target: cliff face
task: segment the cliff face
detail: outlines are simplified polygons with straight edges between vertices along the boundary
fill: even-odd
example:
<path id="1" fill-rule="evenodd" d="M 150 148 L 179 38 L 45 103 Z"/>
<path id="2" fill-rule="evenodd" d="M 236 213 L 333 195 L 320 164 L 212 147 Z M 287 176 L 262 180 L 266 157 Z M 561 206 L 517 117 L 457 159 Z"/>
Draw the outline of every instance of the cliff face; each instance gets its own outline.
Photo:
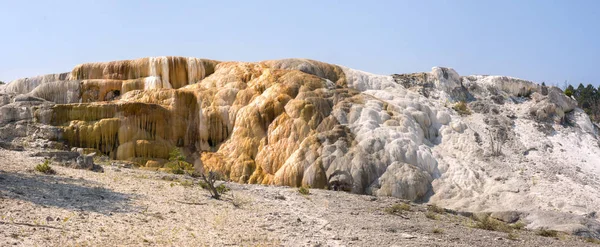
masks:
<path id="1" fill-rule="evenodd" d="M 5 125 L 29 119 L 54 130 L 49 138 L 64 141 L 71 146 L 96 149 L 114 159 L 130 160 L 148 167 L 160 167 L 174 147 L 182 148 L 193 164 L 221 172 L 235 182 L 326 188 L 335 187 L 354 192 L 436 202 L 457 208 L 480 210 L 512 207 L 506 198 L 522 198 L 524 202 L 531 202 L 529 192 L 513 192 L 527 189 L 534 192 L 528 176 L 535 176 L 539 162 L 546 162 L 548 167 L 538 181 L 553 181 L 552 173 L 557 169 L 550 157 L 560 157 L 556 145 L 578 134 L 587 153 L 579 157 L 589 164 L 599 160 L 596 132 L 572 101 L 555 88 L 546 88 L 530 82 L 508 77 L 482 76 L 459 76 L 453 69 L 435 68 L 430 72 L 404 75 L 382 76 L 306 59 L 292 59 L 246 63 L 175 57 L 159 57 L 133 60 L 78 65 L 70 73 L 12 81 L 4 90 L 11 97 L 29 97 L 42 103 L 19 110 L 16 99 L 8 100 L 1 109 Z M 576 161 L 567 161 L 570 168 L 578 167 L 598 176 L 598 166 L 581 165 Z M 574 188 L 585 188 L 577 180 L 580 175 L 564 172 Z M 585 210 L 596 208 L 600 201 L 586 196 Z M 561 208 L 571 210 L 577 206 L 566 203 Z M 457 107 L 457 102 L 465 102 L 465 110 Z M 599 191 L 597 181 L 590 191 Z M 544 203 L 550 198 L 538 199 Z"/>

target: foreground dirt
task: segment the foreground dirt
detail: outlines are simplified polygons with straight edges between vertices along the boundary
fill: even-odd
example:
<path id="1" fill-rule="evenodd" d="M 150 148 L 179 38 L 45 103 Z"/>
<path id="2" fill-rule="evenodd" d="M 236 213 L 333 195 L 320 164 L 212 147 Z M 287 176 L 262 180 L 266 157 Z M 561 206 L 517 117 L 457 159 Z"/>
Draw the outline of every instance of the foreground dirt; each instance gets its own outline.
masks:
<path id="1" fill-rule="evenodd" d="M 426 208 L 422 205 L 411 205 L 411 210 L 400 215 L 387 214 L 385 209 L 403 201 L 393 198 L 380 198 L 323 190 L 310 190 L 310 195 L 302 195 L 294 188 L 225 184 L 231 189 L 222 200 L 211 199 L 208 192 L 197 185 L 198 180 L 186 176 L 123 168 L 107 165 L 102 173 L 53 166 L 57 173 L 53 175 L 45 175 L 34 171 L 34 166 L 42 162 L 41 158 L 29 157 L 29 152 L 14 152 L 0 149 L 0 246 L 248 246 L 598 246 L 574 237 L 561 234 L 556 238 L 538 236 L 532 231 L 514 230 L 509 238 L 508 233 L 482 230 L 470 227 L 473 223 L 469 218 L 448 214 L 437 214 L 434 220 L 426 217 Z"/>

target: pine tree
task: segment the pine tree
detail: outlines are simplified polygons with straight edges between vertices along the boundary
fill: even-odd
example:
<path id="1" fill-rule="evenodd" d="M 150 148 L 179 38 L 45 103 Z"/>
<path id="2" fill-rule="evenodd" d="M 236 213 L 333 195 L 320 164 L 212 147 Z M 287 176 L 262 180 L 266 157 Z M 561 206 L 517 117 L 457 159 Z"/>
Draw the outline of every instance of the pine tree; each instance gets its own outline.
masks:
<path id="1" fill-rule="evenodd" d="M 581 95 L 585 90 L 585 88 L 581 82 L 575 91 L 574 90 L 574 95 L 575 99 L 579 101 L 579 99 Z"/>

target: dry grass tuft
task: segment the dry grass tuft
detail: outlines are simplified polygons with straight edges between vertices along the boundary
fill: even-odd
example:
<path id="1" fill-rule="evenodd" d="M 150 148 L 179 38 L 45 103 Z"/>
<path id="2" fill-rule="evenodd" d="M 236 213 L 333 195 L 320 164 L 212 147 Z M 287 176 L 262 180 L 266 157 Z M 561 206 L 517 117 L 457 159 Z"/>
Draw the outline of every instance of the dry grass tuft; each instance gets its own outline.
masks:
<path id="1" fill-rule="evenodd" d="M 509 225 L 504 222 L 494 219 L 489 216 L 484 216 L 486 217 L 473 217 L 473 220 L 475 220 L 475 224 L 471 227 L 491 231 L 510 232 L 513 230 L 512 229 Z"/>
<path id="2" fill-rule="evenodd" d="M 540 229 L 536 231 L 536 234 L 540 236 L 549 237 L 558 237 L 558 232 L 554 230 L 550 230 L 545 228 L 540 228 Z"/>
<path id="3" fill-rule="evenodd" d="M 305 195 L 309 195 L 310 193 L 309 188 L 303 186 L 299 188 L 298 191 L 300 194 Z"/>
<path id="4" fill-rule="evenodd" d="M 425 213 L 426 218 L 434 220 L 438 220 L 439 218 L 437 214 L 433 212 L 428 211 L 428 212 Z"/>
<path id="5" fill-rule="evenodd" d="M 384 211 L 389 214 L 398 215 L 405 211 L 410 211 L 411 209 L 410 205 L 406 203 L 402 203 L 398 204 L 395 204 L 390 207 L 385 208 Z"/>

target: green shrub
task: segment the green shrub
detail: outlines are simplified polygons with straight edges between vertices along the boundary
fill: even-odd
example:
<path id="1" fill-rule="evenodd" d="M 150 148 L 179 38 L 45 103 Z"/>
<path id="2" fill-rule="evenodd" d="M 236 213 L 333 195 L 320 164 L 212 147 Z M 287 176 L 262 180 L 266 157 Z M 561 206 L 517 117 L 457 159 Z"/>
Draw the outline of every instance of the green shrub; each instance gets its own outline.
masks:
<path id="1" fill-rule="evenodd" d="M 50 164 L 50 160 L 46 159 L 45 161 L 44 159 L 44 163 L 36 165 L 35 168 L 36 171 L 46 174 L 55 174 L 55 172 L 51 167 L 49 164 Z"/>
<path id="2" fill-rule="evenodd" d="M 571 97 L 573 94 L 573 90 L 569 88 L 567 88 L 564 93 L 569 97 Z"/>
<path id="3" fill-rule="evenodd" d="M 510 225 L 511 228 L 518 230 L 522 230 L 527 225 L 524 222 L 520 221 L 519 221 L 515 223 Z"/>
<path id="4" fill-rule="evenodd" d="M 390 207 L 385 208 L 384 211 L 389 214 L 393 214 L 396 215 L 400 214 L 405 211 L 410 211 L 411 208 L 409 204 L 405 203 L 401 203 L 399 204 L 395 204 Z"/>
<path id="5" fill-rule="evenodd" d="M 513 233 L 508 233 L 507 238 L 507 239 L 512 240 L 518 240 L 519 236 L 517 234 Z"/>
<path id="6" fill-rule="evenodd" d="M 457 103 L 452 107 L 459 115 L 470 115 L 471 113 L 471 112 L 468 108 L 466 103 L 463 101 L 461 101 Z"/>
<path id="7" fill-rule="evenodd" d="M 300 194 L 305 195 L 309 195 L 310 193 L 309 189 L 310 188 L 306 187 L 303 186 L 299 188 L 298 191 Z"/>
<path id="8" fill-rule="evenodd" d="M 168 168 L 171 173 L 176 174 L 185 174 L 186 171 L 193 171 L 193 165 L 185 161 L 186 157 L 184 156 L 179 148 L 174 148 L 169 154 L 169 162 L 167 162 L 164 166 L 164 168 Z"/>
<path id="9" fill-rule="evenodd" d="M 230 189 L 230 188 L 224 185 L 225 184 L 221 184 L 219 185 L 215 187 L 217 188 L 215 188 L 219 194 L 223 194 L 231 190 Z"/>

